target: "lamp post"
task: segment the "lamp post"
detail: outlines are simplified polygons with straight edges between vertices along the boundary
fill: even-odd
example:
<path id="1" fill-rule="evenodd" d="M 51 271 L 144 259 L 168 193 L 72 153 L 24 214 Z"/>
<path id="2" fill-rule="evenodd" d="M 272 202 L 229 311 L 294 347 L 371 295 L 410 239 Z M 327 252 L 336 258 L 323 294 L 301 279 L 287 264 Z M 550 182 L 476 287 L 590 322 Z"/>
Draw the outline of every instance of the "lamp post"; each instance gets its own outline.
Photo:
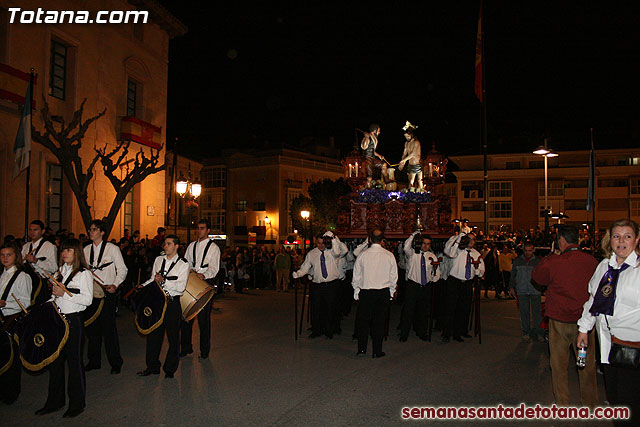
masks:
<path id="1" fill-rule="evenodd" d="M 302 210 L 300 213 L 301 217 L 305 220 L 309 221 L 309 226 L 310 226 L 309 230 L 311 235 L 311 221 L 309 220 L 310 216 L 310 212 L 307 210 Z M 306 250 L 306 242 L 303 241 L 303 246 Z M 311 236 L 310 238 L 310 246 L 311 244 Z"/>
<path id="2" fill-rule="evenodd" d="M 269 227 L 269 232 L 270 240 L 273 240 L 273 235 L 271 223 L 271 219 L 267 216 L 266 215 L 264 221 Z"/>
<path id="3" fill-rule="evenodd" d="M 202 188 L 200 183 L 192 182 L 191 170 L 189 165 L 187 178 L 181 177 L 176 183 L 176 192 L 181 198 L 185 199 L 187 205 L 187 209 L 189 213 L 189 219 L 187 229 L 187 246 L 190 242 L 190 229 L 192 218 L 192 208 L 197 205 L 196 199 L 201 195 Z M 189 206 L 190 203 L 192 206 Z"/>
<path id="4" fill-rule="evenodd" d="M 539 146 L 538 149 L 534 150 L 533 153 L 544 157 L 544 195 L 545 199 L 544 206 L 545 232 L 545 243 L 548 239 L 549 233 L 549 216 L 550 212 L 548 201 L 548 157 L 557 157 L 559 154 L 555 153 L 547 147 L 547 137 L 544 140 L 544 146 Z"/>

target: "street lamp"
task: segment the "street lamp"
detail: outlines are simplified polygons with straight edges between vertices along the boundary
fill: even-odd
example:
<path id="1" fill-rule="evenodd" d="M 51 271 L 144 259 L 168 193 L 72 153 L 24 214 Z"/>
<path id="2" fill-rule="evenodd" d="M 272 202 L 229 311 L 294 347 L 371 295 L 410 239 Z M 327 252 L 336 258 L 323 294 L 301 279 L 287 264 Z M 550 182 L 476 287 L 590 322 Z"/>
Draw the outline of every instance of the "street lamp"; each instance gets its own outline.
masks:
<path id="1" fill-rule="evenodd" d="M 544 145 L 533 151 L 533 154 L 540 155 L 544 157 L 544 195 L 545 199 L 544 206 L 545 230 L 545 243 L 548 238 L 549 234 L 549 216 L 550 212 L 548 201 L 548 157 L 557 157 L 558 154 L 547 148 L 547 137 L 544 140 Z"/>
<path id="2" fill-rule="evenodd" d="M 273 240 L 273 236 L 271 224 L 271 219 L 267 216 L 265 216 L 264 222 L 269 226 L 270 234 L 270 240 Z"/>
<path id="3" fill-rule="evenodd" d="M 310 211 L 306 210 L 302 210 L 300 213 L 301 217 L 305 220 L 309 221 L 309 225 L 310 237 L 310 246 L 312 246 L 311 242 L 312 236 L 312 228 L 311 221 L 309 220 L 310 216 Z M 307 248 L 306 247 L 306 244 L 303 240 L 303 247 Z"/>
<path id="4" fill-rule="evenodd" d="M 190 244 L 190 229 L 192 218 L 192 208 L 197 206 L 197 198 L 201 195 L 202 189 L 201 184 L 192 181 L 191 169 L 189 165 L 187 178 L 181 177 L 176 183 L 176 192 L 180 197 L 186 201 L 186 206 L 189 213 L 189 220 L 187 230 L 187 244 Z"/>

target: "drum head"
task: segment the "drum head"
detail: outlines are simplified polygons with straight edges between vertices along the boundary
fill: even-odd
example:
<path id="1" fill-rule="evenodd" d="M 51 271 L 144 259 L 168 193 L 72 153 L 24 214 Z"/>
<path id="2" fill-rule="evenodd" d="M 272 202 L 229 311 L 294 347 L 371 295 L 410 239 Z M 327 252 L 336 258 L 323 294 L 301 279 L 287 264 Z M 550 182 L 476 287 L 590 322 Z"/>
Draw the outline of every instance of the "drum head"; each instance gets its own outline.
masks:
<path id="1" fill-rule="evenodd" d="M 81 312 L 81 317 L 83 321 L 84 326 L 86 327 L 93 323 L 97 319 L 101 313 L 102 309 L 104 305 L 104 298 L 96 298 L 94 297 L 91 305 Z"/>
<path id="2" fill-rule="evenodd" d="M 194 318 L 212 298 L 216 290 L 212 287 L 208 287 L 197 295 L 192 296 L 185 292 L 181 298 L 181 302 L 187 298 L 189 302 L 186 307 L 183 307 L 183 313 L 182 313 L 184 320 L 188 322 Z"/>
<path id="3" fill-rule="evenodd" d="M 15 338 L 18 343 L 22 364 L 28 369 L 32 371 L 40 370 L 55 361 L 68 338 L 69 332 L 69 324 L 58 310 L 57 306 L 52 302 L 47 302 L 35 307 L 16 324 Z"/>
<path id="4" fill-rule="evenodd" d="M 12 365 L 15 355 L 14 355 L 12 339 L 10 334 L 6 332 L 2 332 L 0 335 L 0 375 L 4 374 L 9 368 Z"/>
<path id="5" fill-rule="evenodd" d="M 146 335 L 150 333 L 162 324 L 167 305 L 166 297 L 163 291 L 157 283 L 153 282 L 136 292 L 132 297 L 132 301 L 136 314 L 135 320 L 138 331 L 142 334 Z"/>

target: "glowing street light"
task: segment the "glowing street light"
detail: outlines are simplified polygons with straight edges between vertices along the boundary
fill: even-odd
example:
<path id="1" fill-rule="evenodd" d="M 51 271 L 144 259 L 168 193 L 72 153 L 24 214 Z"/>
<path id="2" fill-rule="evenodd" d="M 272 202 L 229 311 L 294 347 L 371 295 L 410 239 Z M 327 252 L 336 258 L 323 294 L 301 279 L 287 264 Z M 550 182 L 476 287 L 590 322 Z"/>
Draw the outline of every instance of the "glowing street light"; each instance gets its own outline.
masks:
<path id="1" fill-rule="evenodd" d="M 544 188 L 545 202 L 544 207 L 545 229 L 545 239 L 547 239 L 549 232 L 549 215 L 550 211 L 548 203 L 548 157 L 557 157 L 558 154 L 547 148 L 547 137 L 544 140 L 544 146 L 539 146 L 538 149 L 534 150 L 532 154 L 540 155 L 544 157 Z"/>

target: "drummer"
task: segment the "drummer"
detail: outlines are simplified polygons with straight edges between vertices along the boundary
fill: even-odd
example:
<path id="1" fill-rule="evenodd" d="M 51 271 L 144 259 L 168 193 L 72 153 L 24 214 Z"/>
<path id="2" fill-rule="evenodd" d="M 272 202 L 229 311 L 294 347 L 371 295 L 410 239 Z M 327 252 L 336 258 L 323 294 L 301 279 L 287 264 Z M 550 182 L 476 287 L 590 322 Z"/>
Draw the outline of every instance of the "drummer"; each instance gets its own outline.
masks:
<path id="1" fill-rule="evenodd" d="M 111 366 L 111 374 L 119 374 L 123 362 L 120 351 L 118 335 L 116 324 L 116 308 L 117 298 L 116 291 L 119 285 L 125 280 L 127 273 L 127 268 L 125 264 L 119 247 L 109 242 L 104 241 L 104 237 L 107 230 L 105 223 L 97 219 L 91 222 L 88 233 L 92 243 L 84 248 L 84 256 L 89 263 L 89 267 L 98 278 L 98 284 L 104 288 L 104 305 L 98 319 L 85 329 L 88 343 L 88 362 L 85 367 L 85 371 L 101 368 L 101 349 L 103 336 L 108 361 Z"/>
<path id="2" fill-rule="evenodd" d="M 140 287 L 146 286 L 155 281 L 169 296 L 162 324 L 147 335 L 146 350 L 146 369 L 136 374 L 140 376 L 156 375 L 160 373 L 161 364 L 159 358 L 165 331 L 169 342 L 169 348 L 166 355 L 164 366 L 165 378 L 173 378 L 179 364 L 179 341 L 181 314 L 180 298 L 186 287 L 190 270 L 188 262 L 177 254 L 180 242 L 177 235 L 169 235 L 164 240 L 163 247 L 165 254 L 157 257 L 154 262 L 151 277 L 147 282 L 143 283 Z"/>
<path id="3" fill-rule="evenodd" d="M 68 385 L 69 407 L 62 417 L 69 418 L 74 417 L 83 412 L 85 405 L 86 386 L 84 369 L 82 361 L 82 321 L 79 314 L 91 304 L 93 297 L 93 281 L 92 276 L 86 265 L 81 244 L 78 239 L 68 239 L 61 244 L 60 267 L 55 278 L 70 292 L 71 296 L 65 292 L 63 286 L 53 282 L 51 299 L 65 317 L 69 325 L 69 331 L 68 338 L 57 359 L 49 365 L 49 379 L 48 396 L 44 407 L 35 412 L 36 416 L 56 412 L 65 406 L 65 360 L 68 371 Z"/>
<path id="4" fill-rule="evenodd" d="M 30 273 L 33 282 L 32 291 L 39 293 L 32 296 L 35 302 L 44 302 L 50 298 L 51 293 L 46 283 L 46 279 L 41 279 L 42 274 L 37 270 L 43 270 L 51 274 L 55 273 L 58 267 L 57 250 L 55 245 L 44 238 L 45 226 L 41 220 L 34 220 L 30 223 L 28 233 L 31 241 L 23 245 L 22 250 L 22 258 L 32 273 Z M 38 292 L 38 288 L 41 280 L 43 284 Z"/>
<path id="5" fill-rule="evenodd" d="M 212 286 L 215 286 L 215 278 L 219 270 L 220 260 L 220 250 L 213 240 L 209 238 L 210 228 L 210 221 L 207 219 L 201 219 L 198 223 L 197 234 L 198 232 L 198 240 L 191 243 L 186 250 L 185 255 L 192 271 L 202 280 L 204 280 Z M 200 354 L 199 359 L 207 359 L 210 351 L 210 334 L 212 298 L 197 315 L 200 333 Z M 193 352 L 192 345 L 192 328 L 194 319 L 188 322 L 181 320 L 181 348 L 180 357 L 184 357 Z"/>
<path id="6" fill-rule="evenodd" d="M 25 307 L 29 306 L 31 298 L 32 284 L 30 276 L 23 271 L 22 256 L 19 248 L 14 241 L 0 246 L 0 259 L 3 269 L 0 279 L 0 312 L 3 322 L 7 322 L 23 311 L 17 301 Z M 9 325 L 8 332 L 10 333 L 14 356 L 12 364 L 0 377 L 0 400 L 7 404 L 13 403 L 18 397 L 20 392 L 21 366 L 17 344 L 13 337 L 13 328 Z"/>

